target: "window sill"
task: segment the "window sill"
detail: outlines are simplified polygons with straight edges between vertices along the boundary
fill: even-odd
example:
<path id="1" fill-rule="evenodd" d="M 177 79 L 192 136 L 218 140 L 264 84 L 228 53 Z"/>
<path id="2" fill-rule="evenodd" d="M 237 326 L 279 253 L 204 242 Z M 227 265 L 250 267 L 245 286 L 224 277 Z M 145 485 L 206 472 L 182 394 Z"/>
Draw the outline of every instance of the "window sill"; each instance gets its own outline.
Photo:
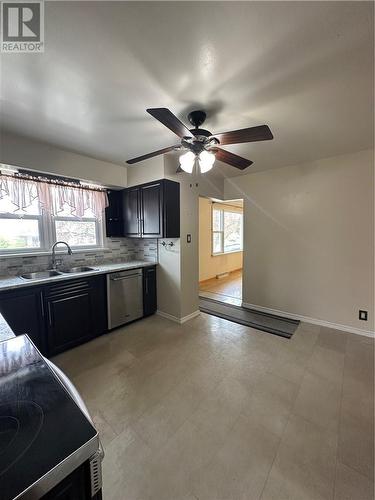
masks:
<path id="1" fill-rule="evenodd" d="M 0 250 L 0 259 L 8 258 L 25 257 L 47 256 L 51 256 L 52 252 L 51 250 L 40 250 L 42 251 L 26 252 L 3 253 L 2 254 Z M 88 253 L 93 253 L 100 252 L 110 249 L 105 247 L 88 247 L 84 248 L 72 247 L 73 254 Z M 61 249 L 63 250 L 56 250 L 56 255 L 67 255 L 67 250 Z"/>
<path id="2" fill-rule="evenodd" d="M 211 253 L 212 258 L 213 257 L 227 255 L 237 253 L 241 253 L 244 251 L 242 250 L 235 250 L 233 251 L 225 252 L 215 253 Z"/>

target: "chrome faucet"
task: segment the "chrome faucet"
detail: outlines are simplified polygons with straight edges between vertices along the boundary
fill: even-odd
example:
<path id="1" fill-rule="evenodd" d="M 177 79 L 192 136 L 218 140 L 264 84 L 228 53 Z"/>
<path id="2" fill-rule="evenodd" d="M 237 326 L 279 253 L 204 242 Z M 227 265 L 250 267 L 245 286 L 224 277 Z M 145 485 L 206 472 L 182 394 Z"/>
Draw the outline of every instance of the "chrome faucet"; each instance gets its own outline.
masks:
<path id="1" fill-rule="evenodd" d="M 56 260 L 56 255 L 55 253 L 57 245 L 62 244 L 66 245 L 68 252 L 69 255 L 72 255 L 72 251 L 70 247 L 66 242 L 62 241 L 56 241 L 52 247 L 52 256 L 51 265 L 52 269 L 56 269 L 57 265 Z"/>

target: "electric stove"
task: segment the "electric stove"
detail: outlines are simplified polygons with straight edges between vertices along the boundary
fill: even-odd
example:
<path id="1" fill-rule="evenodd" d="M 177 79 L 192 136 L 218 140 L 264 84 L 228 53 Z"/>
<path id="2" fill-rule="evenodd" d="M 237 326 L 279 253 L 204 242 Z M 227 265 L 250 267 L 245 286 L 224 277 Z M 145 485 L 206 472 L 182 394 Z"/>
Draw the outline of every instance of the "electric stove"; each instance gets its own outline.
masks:
<path id="1" fill-rule="evenodd" d="M 0 343 L 0 500 L 27 499 L 39 498 L 97 452 L 99 445 L 97 432 L 55 375 L 37 349 L 26 335 L 21 335 Z"/>

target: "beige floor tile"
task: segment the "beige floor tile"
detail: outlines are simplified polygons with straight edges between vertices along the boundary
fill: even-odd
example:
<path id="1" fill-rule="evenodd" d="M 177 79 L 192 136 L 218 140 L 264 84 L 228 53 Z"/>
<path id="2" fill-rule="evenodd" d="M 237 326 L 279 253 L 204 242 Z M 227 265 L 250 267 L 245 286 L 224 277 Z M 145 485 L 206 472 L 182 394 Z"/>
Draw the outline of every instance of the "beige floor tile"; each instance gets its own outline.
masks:
<path id="1" fill-rule="evenodd" d="M 146 412 L 138 419 L 134 422 L 133 427 L 142 438 L 152 449 L 157 450 L 174 434 L 193 413 L 201 402 L 201 401 L 209 396 L 211 388 L 208 384 L 200 384 L 189 380 L 180 384 L 174 389 L 159 403 L 154 406 L 150 411 Z"/>
<path id="2" fill-rule="evenodd" d="M 361 475 L 352 469 L 343 464 L 338 461 L 336 472 L 335 491 L 334 500 L 374 500 L 375 497 L 374 492 L 374 483 L 367 478 Z"/>
<path id="3" fill-rule="evenodd" d="M 341 386 L 344 369 L 344 364 L 345 354 L 341 351 L 335 350 L 317 345 L 307 363 L 307 370 L 333 383 L 336 383 Z"/>
<path id="4" fill-rule="evenodd" d="M 342 413 L 340 421 L 340 427 L 338 447 L 338 460 L 368 478 L 372 481 L 374 480 L 374 429 L 373 422 L 369 423 L 364 422 L 364 420 L 347 413 Z"/>
<path id="5" fill-rule="evenodd" d="M 105 449 L 105 457 L 103 463 L 103 495 L 105 499 L 111 500 L 134 499 L 138 498 L 141 491 L 144 486 L 144 471 L 149 463 L 152 451 L 137 434 L 130 429 L 127 429 L 113 440 Z"/>
<path id="6" fill-rule="evenodd" d="M 189 322 L 179 325 L 157 316 L 133 323 L 58 356 L 54 360 L 72 379 L 89 407 L 106 449 L 103 471 L 105 500 L 257 500 L 263 491 L 263 499 L 333 500 L 334 463 L 338 457 L 335 500 L 353 498 L 353 490 L 367 500 L 372 466 L 371 438 L 373 430 L 373 364 L 374 340 L 302 323 L 290 341 L 204 314 L 200 315 Z"/>
<path id="7" fill-rule="evenodd" d="M 317 346 L 323 347 L 327 349 L 333 350 L 337 352 L 345 353 L 346 349 L 346 346 L 348 338 L 348 334 L 338 330 L 334 329 L 327 328 L 321 327 L 321 331 L 317 340 Z"/>
<path id="8" fill-rule="evenodd" d="M 339 414 L 341 398 L 341 385 L 338 383 L 333 383 L 313 373 L 306 372 L 303 378 L 293 409 L 293 413 L 305 418 L 310 421 L 318 425 L 332 429 L 337 430 L 339 423 Z"/>
<path id="9" fill-rule="evenodd" d="M 262 500 L 327 500 L 332 498 L 335 477 L 336 449 L 337 438 L 336 434 L 297 416 L 291 416 L 284 434 L 262 495 Z"/>
<path id="10" fill-rule="evenodd" d="M 289 341 L 290 349 L 298 353 L 300 352 L 306 355 L 311 354 L 314 349 L 316 345 L 319 334 L 320 329 L 316 330 L 305 329 L 305 326 L 299 326 Z"/>
<path id="11" fill-rule="evenodd" d="M 145 483 L 142 491 L 141 498 L 146 499 L 171 500 L 182 497 L 190 493 L 192 484 L 190 480 L 190 476 L 193 471 L 202 469 L 210 462 L 222 444 L 213 433 L 208 430 L 200 429 L 187 420 L 178 430 L 153 457 L 151 462 L 145 473 Z"/>
<path id="12" fill-rule="evenodd" d="M 267 371 L 287 381 L 296 383 L 300 385 L 306 369 L 306 365 L 311 355 L 298 352 L 291 348 L 289 343 L 278 347 L 278 352 L 272 357 L 272 361 L 268 366 Z"/>
<path id="13" fill-rule="evenodd" d="M 226 438 L 222 447 L 212 461 L 204 467 L 195 470 L 191 476 L 192 493 L 199 499 L 212 500 L 237 500 L 258 499 L 266 480 L 279 444 L 279 439 L 248 417 L 240 416 Z"/>
<path id="14" fill-rule="evenodd" d="M 298 391 L 298 385 L 269 373 L 259 374 L 254 381 L 250 394 L 243 404 L 242 412 L 256 420 L 264 427 L 278 436 L 281 436 L 287 423 L 291 411 Z"/>
<path id="15" fill-rule="evenodd" d="M 344 377 L 342 390 L 341 413 L 351 415 L 356 418 L 362 420 L 367 424 L 374 425 L 374 417 L 375 413 L 374 406 L 374 385 L 369 381 L 364 383 L 357 379 L 352 377 L 349 373 L 344 371 Z"/>
<path id="16" fill-rule="evenodd" d="M 224 439 L 238 418 L 246 402 L 250 395 L 250 391 L 241 383 L 235 379 L 231 378 L 226 378 L 215 387 L 215 391 L 201 402 L 194 413 L 188 419 L 200 429 L 215 435 L 218 440 Z"/>

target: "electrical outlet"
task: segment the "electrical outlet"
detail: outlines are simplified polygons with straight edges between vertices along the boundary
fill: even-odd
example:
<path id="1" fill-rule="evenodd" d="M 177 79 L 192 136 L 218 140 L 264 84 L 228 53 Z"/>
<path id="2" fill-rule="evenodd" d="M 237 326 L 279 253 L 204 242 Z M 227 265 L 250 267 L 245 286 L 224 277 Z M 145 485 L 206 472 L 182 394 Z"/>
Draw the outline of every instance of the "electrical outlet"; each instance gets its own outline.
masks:
<path id="1" fill-rule="evenodd" d="M 367 321 L 368 319 L 368 311 L 363 310 L 359 310 L 359 320 L 362 320 Z"/>

